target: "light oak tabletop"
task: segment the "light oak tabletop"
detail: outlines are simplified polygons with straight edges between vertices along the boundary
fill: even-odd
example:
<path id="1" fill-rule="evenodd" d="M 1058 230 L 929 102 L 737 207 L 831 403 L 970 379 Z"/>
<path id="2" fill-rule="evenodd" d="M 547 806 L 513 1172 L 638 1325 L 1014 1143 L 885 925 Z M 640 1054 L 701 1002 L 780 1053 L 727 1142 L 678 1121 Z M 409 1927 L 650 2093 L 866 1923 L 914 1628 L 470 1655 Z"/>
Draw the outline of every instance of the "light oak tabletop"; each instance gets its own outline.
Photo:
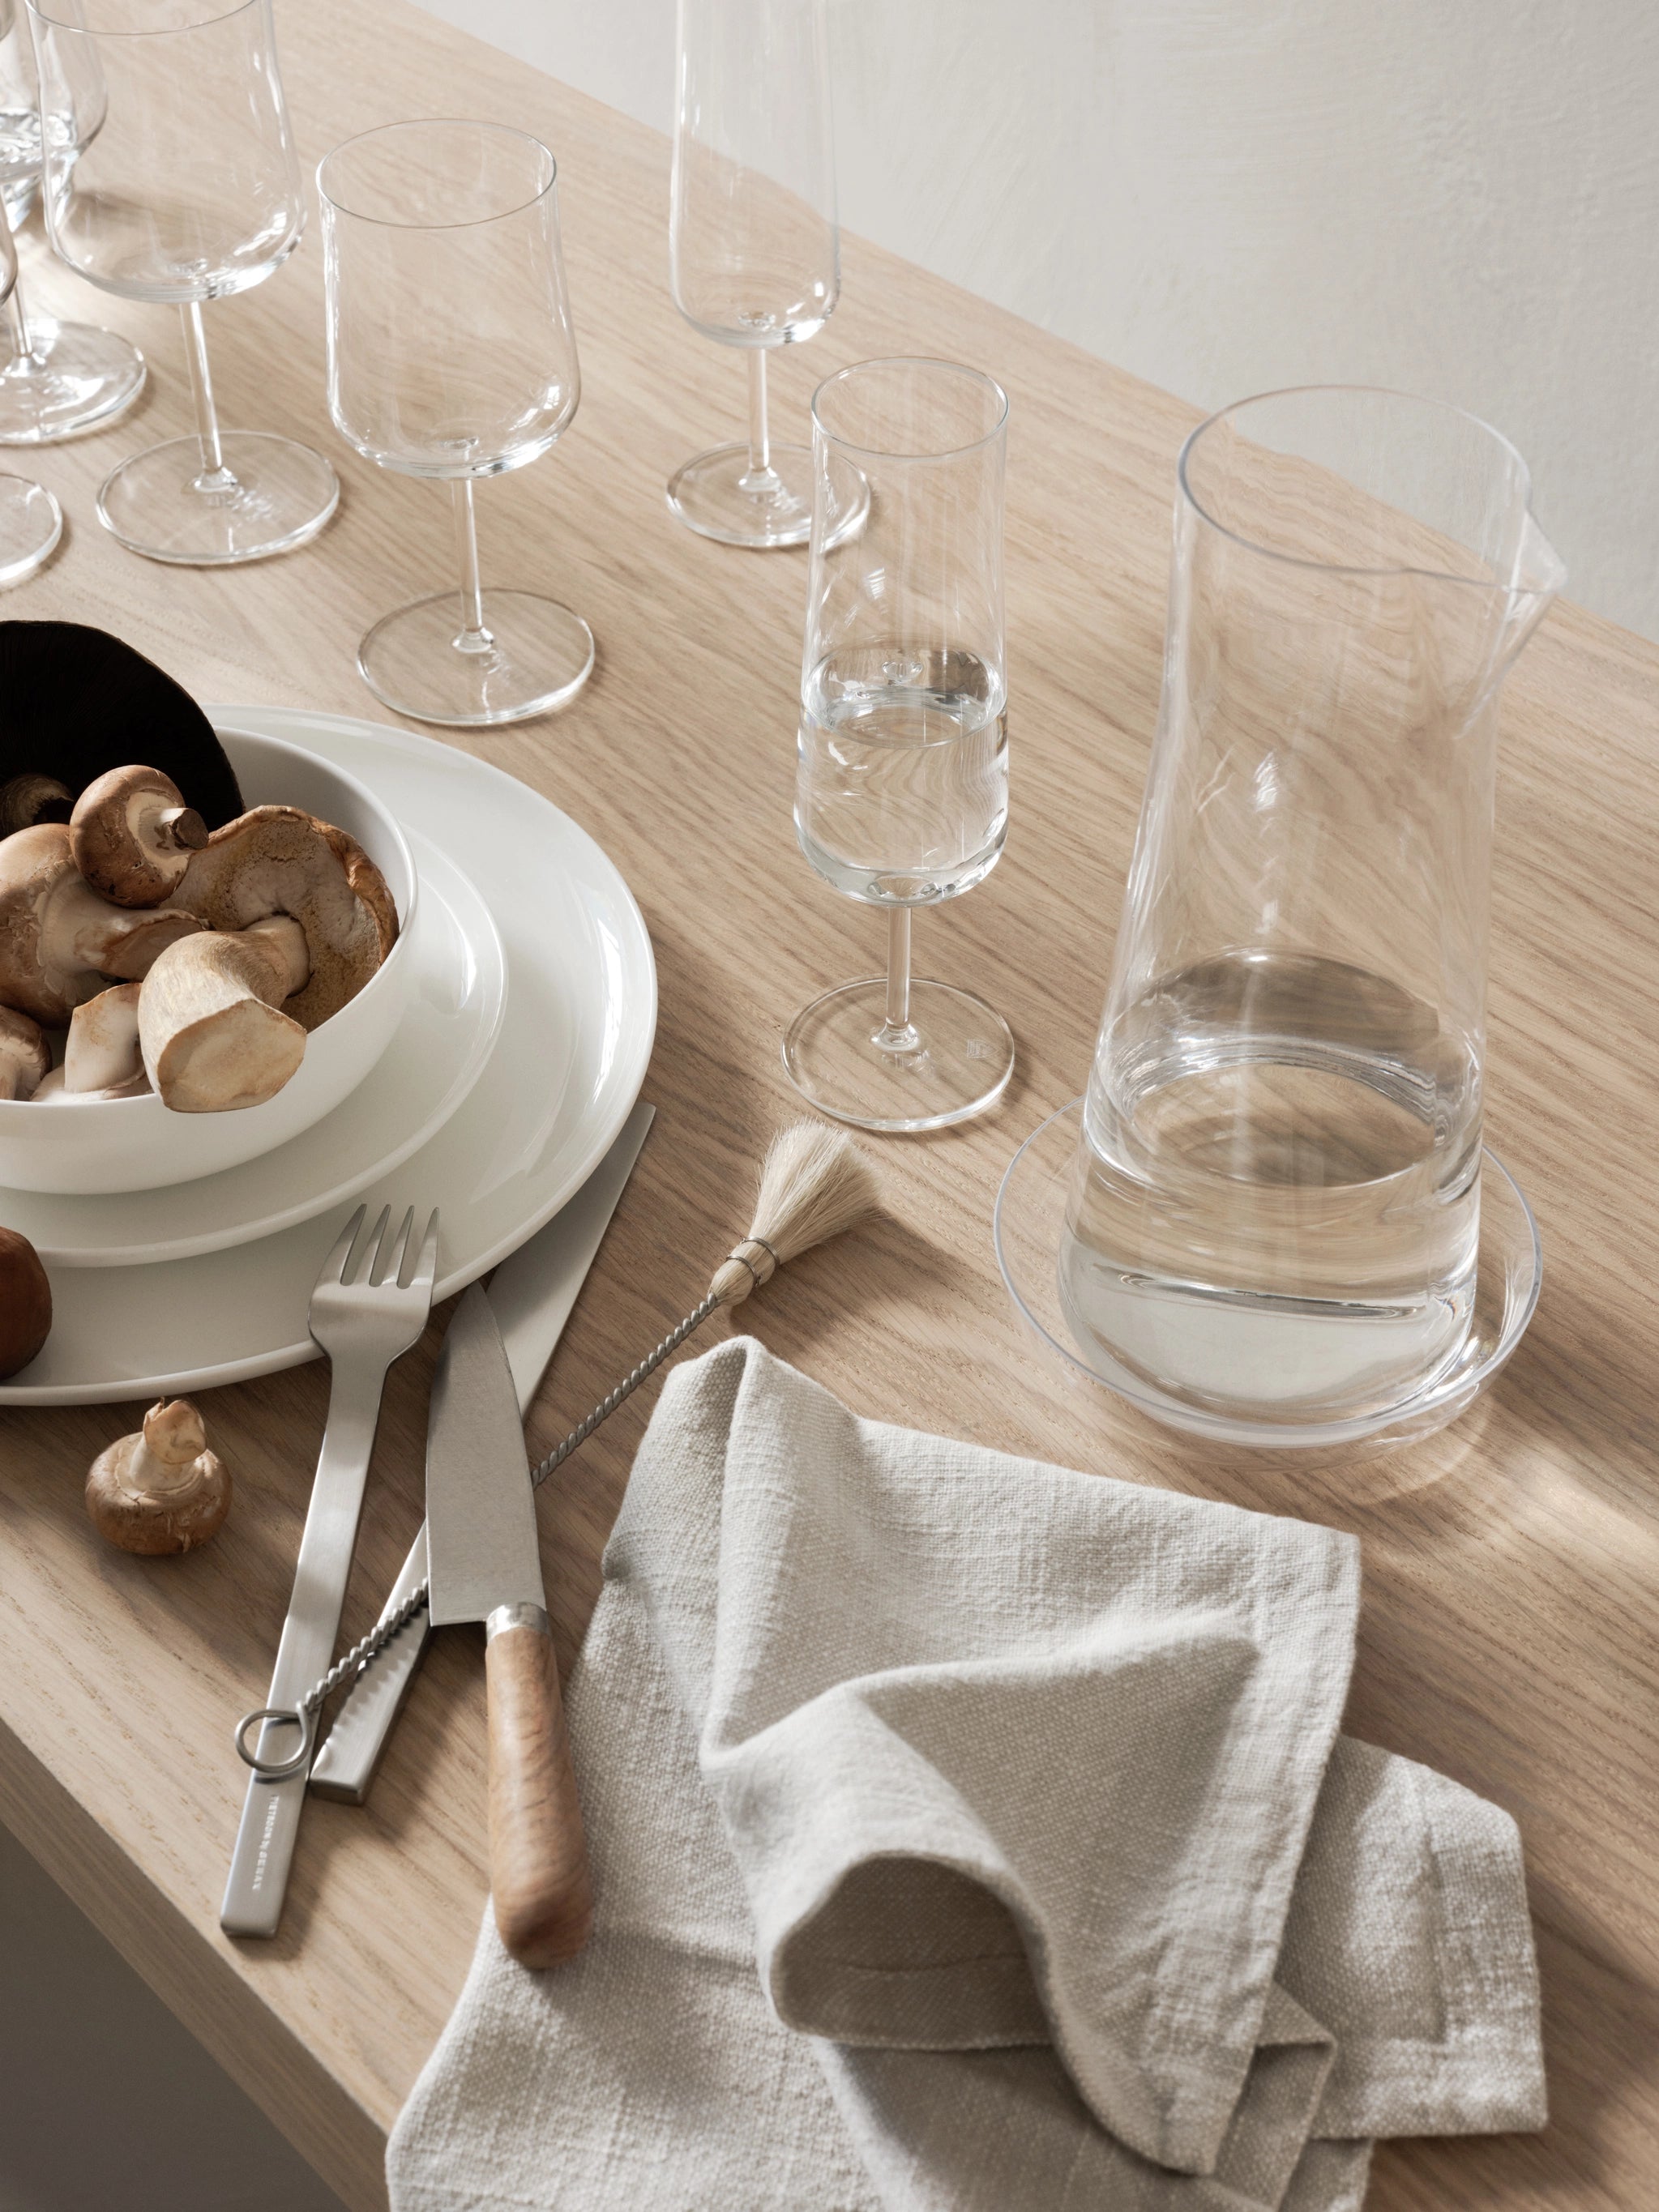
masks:
<path id="1" fill-rule="evenodd" d="M 1010 392 L 1008 563 L 1013 817 L 1006 856 L 984 887 L 916 924 L 917 969 L 979 988 L 1011 1019 L 1020 1064 L 1000 1109 L 957 1133 L 875 1141 L 890 1218 L 800 1261 L 742 1310 L 742 1322 L 861 1412 L 1094 1470 L 1334 1522 L 1363 1539 L 1365 1595 L 1348 1727 L 1500 1801 L 1522 1829 L 1542 1966 L 1553 2123 L 1541 2136 L 1385 2145 L 1376 2162 L 1371 2207 L 1647 2208 L 1659 2202 L 1659 1915 L 1653 1768 L 1659 1745 L 1659 1398 L 1650 1346 L 1659 1090 L 1655 1016 L 1659 650 L 1565 605 L 1550 616 L 1506 692 L 1498 799 L 1488 1083 L 1490 1139 L 1524 1182 L 1542 1224 L 1547 1274 L 1533 1329 L 1489 1396 L 1440 1437 L 1382 1458 L 1316 1468 L 1199 1450 L 1060 1377 L 1015 1320 L 991 1253 L 990 1208 L 1016 1143 L 1083 1086 L 1158 703 L 1175 453 L 1194 411 L 893 257 L 847 240 L 842 303 L 818 340 L 774 359 L 775 436 L 804 436 L 810 391 L 833 368 L 878 353 L 937 353 L 993 372 Z M 662 981 L 652 1136 L 530 1422 L 544 1451 L 690 1306 L 747 1218 L 755 1161 L 796 1105 L 779 1063 L 785 1019 L 816 989 L 880 966 L 880 920 L 830 891 L 798 854 L 789 820 L 805 554 L 750 555 L 693 538 L 668 515 L 662 486 L 679 461 L 743 428 L 744 365 L 680 323 L 666 293 L 666 142 L 397 0 L 283 0 L 282 64 L 304 161 L 376 122 L 454 112 L 520 124 L 554 148 L 585 391 L 573 428 L 549 458 L 479 491 L 484 580 L 552 590 L 589 618 L 599 644 L 594 679 L 562 716 L 447 740 L 533 784 L 594 835 L 627 874 L 649 922 Z M 437 1638 L 366 1809 L 311 1803 L 276 1942 L 230 1942 L 216 1917 L 246 1778 L 228 1749 L 234 1717 L 264 1696 L 323 1419 L 328 1377 L 318 1364 L 200 1398 L 237 1492 L 224 1534 L 182 1561 L 129 1559 L 95 1537 L 80 1502 L 86 1467 L 138 1407 L 0 1414 L 0 1815 L 355 2209 L 384 2204 L 383 2140 L 460 1986 L 485 1899 L 483 1672 L 476 1634 Z M 333 458 L 345 487 L 338 518 L 314 545 L 276 562 L 215 574 L 149 565 L 120 550 L 94 520 L 95 485 L 125 453 L 191 427 L 177 318 L 80 288 L 26 239 L 25 280 L 40 304 L 121 327 L 147 349 L 153 379 L 137 411 L 100 436 L 6 461 L 58 490 L 70 521 L 64 549 L 3 611 L 109 625 L 208 697 L 381 715 L 354 672 L 355 642 L 374 617 L 450 580 L 451 526 L 442 489 L 375 473 L 333 434 L 323 405 L 321 259 L 315 234 L 270 282 L 206 316 L 224 422 L 307 436 Z M 597 1593 L 597 1564 L 655 1387 L 612 1420 L 541 1494 L 544 1567 L 567 1668 Z M 442 1313 L 389 1385 L 344 1629 L 362 1633 L 419 1522 L 425 1404 Z"/>

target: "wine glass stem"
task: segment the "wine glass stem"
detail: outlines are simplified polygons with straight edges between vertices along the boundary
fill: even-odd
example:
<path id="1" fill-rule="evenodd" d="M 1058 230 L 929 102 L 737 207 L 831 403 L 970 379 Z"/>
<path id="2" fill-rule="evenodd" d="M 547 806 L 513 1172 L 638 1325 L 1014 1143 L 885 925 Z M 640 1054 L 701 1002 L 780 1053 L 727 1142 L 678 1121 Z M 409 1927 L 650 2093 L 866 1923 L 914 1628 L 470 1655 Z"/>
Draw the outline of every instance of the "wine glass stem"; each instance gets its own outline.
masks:
<path id="1" fill-rule="evenodd" d="M 492 649 L 495 641 L 484 625 L 471 478 L 456 478 L 453 486 L 457 550 L 461 580 L 462 629 L 453 643 L 458 651 L 477 653 Z"/>
<path id="2" fill-rule="evenodd" d="M 758 496 L 769 495 L 780 483 L 770 465 L 766 361 L 766 349 L 755 347 L 749 349 L 749 467 L 739 481 L 741 489 Z"/>
<path id="3" fill-rule="evenodd" d="M 911 914 L 908 906 L 895 906 L 889 909 L 889 950 L 885 1019 L 872 1040 L 879 1049 L 894 1053 L 912 1052 L 918 1048 L 921 1040 L 909 1018 Z"/>
<path id="4" fill-rule="evenodd" d="M 224 464 L 199 301 L 191 301 L 181 307 L 187 362 L 196 413 L 202 467 L 191 489 L 209 495 L 234 493 L 240 489 L 236 477 Z"/>
<path id="5" fill-rule="evenodd" d="M 20 368 L 34 360 L 33 337 L 23 305 L 21 284 L 15 282 L 6 300 L 6 321 L 10 354 L 9 367 Z"/>

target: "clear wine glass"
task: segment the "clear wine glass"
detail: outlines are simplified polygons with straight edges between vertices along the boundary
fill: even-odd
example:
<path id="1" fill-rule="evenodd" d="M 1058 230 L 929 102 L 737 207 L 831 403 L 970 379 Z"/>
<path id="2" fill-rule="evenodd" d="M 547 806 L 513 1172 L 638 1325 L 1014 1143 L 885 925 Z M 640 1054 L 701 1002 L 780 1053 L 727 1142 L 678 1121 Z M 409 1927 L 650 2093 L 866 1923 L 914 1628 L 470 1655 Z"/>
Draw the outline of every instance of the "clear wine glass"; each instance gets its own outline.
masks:
<path id="1" fill-rule="evenodd" d="M 40 115 L 30 40 L 16 0 L 0 0 L 0 207 L 15 232 L 27 222 L 35 202 L 40 179 Z"/>
<path id="2" fill-rule="evenodd" d="M 812 453 L 805 447 L 773 445 L 768 427 L 767 356 L 770 349 L 811 338 L 833 311 L 839 292 L 839 249 L 823 0 L 678 0 L 677 109 L 670 226 L 671 280 L 676 307 L 703 336 L 749 354 L 749 439 L 715 448 L 684 464 L 667 486 L 670 508 L 693 530 L 725 543 L 763 549 L 805 543 L 812 526 Z M 836 483 L 838 530 L 856 528 L 866 500 L 860 480 Z"/>
<path id="3" fill-rule="evenodd" d="M 44 140 L 43 198 L 48 234 L 59 258 L 97 286 L 125 297 L 180 307 L 197 417 L 197 434 L 148 448 L 120 464 L 102 483 L 99 517 L 124 545 L 150 558 L 189 565 L 217 565 L 264 558 L 305 543 L 325 526 L 337 505 L 338 483 L 327 460 L 307 446 L 277 434 L 219 428 L 203 329 L 202 302 L 243 291 L 270 276 L 298 245 L 306 219 L 300 176 L 277 69 L 269 0 L 31 0 Z M 103 118 L 94 134 L 86 127 L 89 111 Z"/>
<path id="4" fill-rule="evenodd" d="M 380 619 L 362 641 L 357 664 L 366 684 L 388 706 L 415 719 L 460 726 L 516 721 L 564 705 L 584 684 L 594 662 L 589 627 L 562 604 L 523 590 L 481 590 L 473 504 L 473 482 L 526 465 L 548 451 L 574 417 L 580 395 L 579 367 L 561 253 L 553 155 L 536 138 L 502 125 L 462 121 L 395 123 L 351 138 L 319 167 L 325 251 L 330 414 L 356 450 L 382 467 L 453 484 L 461 592 L 428 597 Z"/>
<path id="5" fill-rule="evenodd" d="M 62 535 L 63 519 L 58 501 L 49 491 L 31 481 L 9 473 L 0 473 L 0 588 L 20 583 L 36 572 L 50 556 Z M 17 256 L 10 229 L 0 208 L 0 303 L 9 304 L 17 279 Z"/>
<path id="6" fill-rule="evenodd" d="M 822 1112 L 876 1131 L 920 1130 L 947 1126 L 986 1110 L 1002 1095 L 1013 1069 L 1014 1043 L 1006 1023 L 978 997 L 909 973 L 912 910 L 959 896 L 985 878 L 1002 852 L 1009 813 L 1002 533 L 1007 398 L 994 380 L 969 368 L 939 361 L 894 358 L 845 368 L 823 383 L 812 400 L 815 492 L 794 824 L 805 858 L 839 891 L 888 910 L 889 973 L 832 988 L 797 1014 L 784 1040 L 785 1066 L 796 1086 Z M 837 538 L 837 489 L 854 471 L 868 484 L 869 518 L 855 536 Z"/>
<path id="7" fill-rule="evenodd" d="M 0 445 L 40 445 L 72 437 L 112 422 L 137 397 L 145 380 L 143 356 L 126 339 L 98 326 L 64 322 L 26 311 L 21 285 L 13 279 L 0 343 Z M 32 210 L 40 179 L 41 126 L 29 37 L 13 0 L 0 0 L 0 228 L 20 228 Z M 95 131 L 101 114 L 90 102 L 79 127 Z"/>

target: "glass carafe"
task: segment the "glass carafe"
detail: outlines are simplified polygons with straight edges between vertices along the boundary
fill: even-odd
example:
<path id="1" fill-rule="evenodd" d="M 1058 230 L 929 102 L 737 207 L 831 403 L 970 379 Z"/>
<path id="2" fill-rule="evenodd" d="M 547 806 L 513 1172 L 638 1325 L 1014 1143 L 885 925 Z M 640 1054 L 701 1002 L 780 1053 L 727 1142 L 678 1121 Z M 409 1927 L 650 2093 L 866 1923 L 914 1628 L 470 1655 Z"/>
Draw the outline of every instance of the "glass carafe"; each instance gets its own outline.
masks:
<path id="1" fill-rule="evenodd" d="M 1408 1401 L 1455 1359 L 1469 1327 L 1479 1227 L 1484 1030 L 1497 707 L 1504 674 L 1564 580 L 1561 566 L 1531 518 L 1526 465 L 1507 441 L 1459 410 L 1382 391 L 1333 387 L 1275 393 L 1226 409 L 1194 431 L 1181 454 L 1162 702 L 1060 1254 L 1061 1298 L 1080 1351 L 1182 1402 L 1240 1422 L 1350 1419 Z"/>

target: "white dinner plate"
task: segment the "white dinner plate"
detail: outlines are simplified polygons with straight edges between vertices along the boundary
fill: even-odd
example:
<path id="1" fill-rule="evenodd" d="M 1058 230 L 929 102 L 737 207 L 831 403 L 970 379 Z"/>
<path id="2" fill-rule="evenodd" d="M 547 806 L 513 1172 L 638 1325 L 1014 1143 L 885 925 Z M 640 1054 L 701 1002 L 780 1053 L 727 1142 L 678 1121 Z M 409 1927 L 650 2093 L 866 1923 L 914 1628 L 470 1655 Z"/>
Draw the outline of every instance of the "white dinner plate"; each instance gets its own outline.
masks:
<path id="1" fill-rule="evenodd" d="M 0 1223 L 26 1235 L 47 1267 L 124 1267 L 191 1257 L 262 1238 L 337 1206 L 404 1162 L 457 1111 L 482 1075 L 501 1023 L 505 998 L 505 957 L 489 908 L 465 875 L 427 837 L 410 833 L 422 890 L 409 948 L 415 971 L 406 1009 L 387 1048 L 363 1081 L 331 1113 L 289 1142 L 241 1165 L 179 1186 L 80 1197 L 0 1188 Z"/>
<path id="2" fill-rule="evenodd" d="M 376 790 L 405 829 L 438 843 L 484 898 L 506 951 L 507 997 L 497 1041 L 469 1098 L 422 1147 L 356 1195 L 370 1208 L 441 1208 L 439 1298 L 476 1279 L 542 1225 L 584 1182 L 619 1129 L 641 1088 L 655 1032 L 656 977 L 648 936 L 637 906 L 616 867 L 584 830 L 526 785 L 443 743 L 366 722 L 293 709 L 208 707 L 216 726 L 276 735 L 325 755 Z M 305 1325 L 310 1290 L 348 1206 L 343 1205 L 252 1243 L 147 1266 L 51 1267 L 55 1322 L 39 1358 L 0 1389 L 0 1406 L 106 1402 L 234 1382 L 317 1357 Z"/>

